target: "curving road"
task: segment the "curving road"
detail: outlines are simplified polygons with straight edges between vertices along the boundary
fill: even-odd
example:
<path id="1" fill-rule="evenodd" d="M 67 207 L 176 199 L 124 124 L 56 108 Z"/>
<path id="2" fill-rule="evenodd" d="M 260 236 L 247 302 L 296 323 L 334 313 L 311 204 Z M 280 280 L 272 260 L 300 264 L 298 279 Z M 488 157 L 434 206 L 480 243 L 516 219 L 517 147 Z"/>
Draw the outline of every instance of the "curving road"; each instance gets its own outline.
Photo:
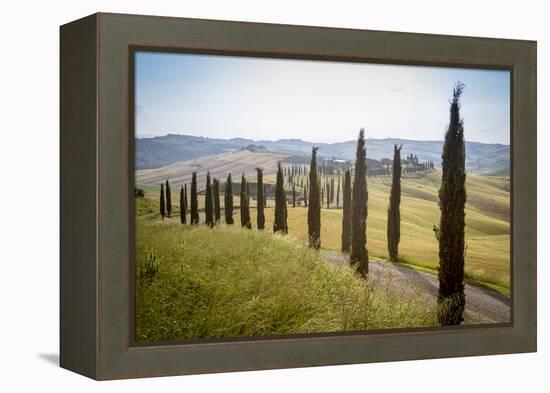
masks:
<path id="1" fill-rule="evenodd" d="M 438 290 L 438 280 L 437 276 L 427 273 L 417 271 L 411 268 L 398 265 L 369 260 L 369 275 L 383 283 L 388 283 L 401 291 L 410 291 L 411 295 L 419 293 L 417 289 L 421 289 L 428 301 L 436 302 Z M 466 284 L 465 288 L 466 304 L 464 315 L 464 324 L 506 323 L 510 322 L 510 299 L 506 296 L 489 289 Z M 340 252 L 323 250 L 322 255 L 327 262 L 333 265 L 341 267 L 349 267 L 349 256 Z"/>

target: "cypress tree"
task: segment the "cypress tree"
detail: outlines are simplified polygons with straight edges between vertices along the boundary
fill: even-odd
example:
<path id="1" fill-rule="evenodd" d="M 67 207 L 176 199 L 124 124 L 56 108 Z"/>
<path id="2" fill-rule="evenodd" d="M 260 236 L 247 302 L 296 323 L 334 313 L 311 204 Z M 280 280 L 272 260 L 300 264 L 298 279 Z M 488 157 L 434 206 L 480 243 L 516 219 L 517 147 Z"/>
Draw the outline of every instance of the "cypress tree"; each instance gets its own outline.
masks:
<path id="1" fill-rule="evenodd" d="M 190 216 L 190 220 L 191 224 L 195 224 L 198 225 L 199 223 L 198 199 L 197 186 L 197 179 L 196 172 L 193 172 L 192 176 L 191 191 L 191 198 L 190 205 L 191 209 Z"/>
<path id="2" fill-rule="evenodd" d="M 351 173 L 349 167 L 345 172 L 344 178 L 343 191 L 343 208 L 342 231 L 342 237 L 341 248 L 342 252 L 350 252 L 351 238 L 351 208 L 352 200 L 351 177 Z"/>
<path id="3" fill-rule="evenodd" d="M 264 208 L 267 207 L 267 197 L 266 186 L 264 183 L 263 188 L 264 204 Z"/>
<path id="4" fill-rule="evenodd" d="M 339 208 L 340 196 L 340 187 L 341 189 L 340 180 L 340 172 L 338 172 L 337 186 L 336 197 L 336 207 Z"/>
<path id="5" fill-rule="evenodd" d="M 330 207 L 331 197 L 330 199 L 331 192 L 330 187 L 330 183 L 328 179 L 325 181 L 326 195 L 327 209 L 331 208 Z"/>
<path id="6" fill-rule="evenodd" d="M 241 181 L 239 198 L 240 202 L 239 204 L 240 212 L 240 218 L 241 226 L 244 227 L 246 223 L 245 210 L 246 179 L 245 180 L 244 172 L 241 177 Z"/>
<path id="7" fill-rule="evenodd" d="M 232 225 L 234 224 L 233 215 L 233 202 L 232 181 L 231 174 L 228 175 L 225 187 L 224 196 L 224 208 L 225 220 L 226 224 Z"/>
<path id="8" fill-rule="evenodd" d="M 164 188 L 162 183 L 161 182 L 160 199 L 160 212 L 162 219 L 163 220 L 164 220 L 165 214 L 165 201 Z"/>
<path id="9" fill-rule="evenodd" d="M 366 179 L 366 151 L 364 135 L 364 129 L 361 129 L 359 135 L 357 144 L 354 179 L 352 194 L 351 225 L 352 230 L 351 245 L 350 264 L 355 267 L 358 273 L 365 279 L 368 272 L 368 251 L 366 247 L 367 240 L 366 235 L 367 213 L 368 195 Z"/>
<path id="10" fill-rule="evenodd" d="M 283 175 L 280 162 L 279 161 L 276 180 L 275 201 L 275 215 L 273 227 L 273 232 L 280 232 L 284 234 L 288 233 L 287 220 L 287 209 L 286 204 L 287 204 L 285 192 L 284 187 L 284 182 Z"/>
<path id="11" fill-rule="evenodd" d="M 287 219 L 288 215 L 287 206 L 286 194 L 285 193 L 284 200 L 284 217 L 284 222 L 285 234 L 288 233 L 288 228 Z"/>
<path id="12" fill-rule="evenodd" d="M 334 203 L 335 197 L 334 184 L 335 186 L 334 177 L 331 177 L 330 184 L 330 197 L 331 203 Z"/>
<path id="13" fill-rule="evenodd" d="M 213 190 L 212 190 L 210 174 L 211 173 L 207 172 L 206 182 L 205 201 L 205 223 L 212 228 L 214 225 L 214 214 L 213 209 L 214 211 L 213 198 Z"/>
<path id="14" fill-rule="evenodd" d="M 265 217 L 264 213 L 265 201 L 265 187 L 263 183 L 263 168 L 256 168 L 257 174 L 257 226 L 258 230 L 263 230 L 265 227 Z"/>
<path id="15" fill-rule="evenodd" d="M 249 205 L 249 199 L 247 191 L 248 190 L 247 181 L 243 172 L 241 180 L 240 203 L 241 226 L 251 230 L 250 212 Z"/>
<path id="16" fill-rule="evenodd" d="M 171 191 L 170 187 L 169 182 L 170 181 L 166 180 L 166 209 L 167 215 L 170 219 L 171 215 L 172 208 L 171 203 Z"/>
<path id="17" fill-rule="evenodd" d="M 456 325 L 463 321 L 462 315 L 465 307 L 464 280 L 464 268 L 465 240 L 464 236 L 466 191 L 465 186 L 466 173 L 465 168 L 465 147 L 463 121 L 460 116 L 460 99 L 464 85 L 458 82 L 454 87 L 452 100 L 450 104 L 450 118 L 448 127 L 445 134 L 442 156 L 442 179 L 439 194 L 439 205 L 441 213 L 439 228 L 434 228 L 439 244 L 439 267 L 438 274 L 439 282 L 438 305 L 438 320 L 443 325 Z"/>
<path id="18" fill-rule="evenodd" d="M 295 185 L 293 185 L 292 194 L 293 208 L 297 207 L 296 206 L 296 190 Z"/>
<path id="19" fill-rule="evenodd" d="M 219 223 L 221 219 L 221 208 L 220 204 L 219 185 L 219 179 L 214 179 L 213 190 L 214 211 L 215 221 Z"/>
<path id="20" fill-rule="evenodd" d="M 250 189 L 249 184 L 250 184 L 247 180 L 246 185 L 246 200 L 249 211 L 248 210 L 249 221 L 251 221 L 250 216 Z"/>
<path id="21" fill-rule="evenodd" d="M 398 247 L 400 239 L 400 212 L 401 190 L 401 185 L 400 181 L 401 177 L 401 160 L 400 153 L 402 146 L 398 147 L 396 143 L 394 146 L 394 153 L 392 171 L 392 181 L 388 211 L 387 228 L 387 233 L 388 253 L 391 261 L 397 261 L 398 257 Z"/>
<path id="22" fill-rule="evenodd" d="M 321 206 L 319 186 L 319 181 L 317 172 L 318 168 L 317 161 L 317 147 L 313 147 L 310 165 L 309 178 L 309 184 L 308 191 L 309 195 L 308 210 L 308 232 L 309 246 L 316 249 L 319 249 L 321 244 L 320 234 L 321 226 Z"/>
<path id="23" fill-rule="evenodd" d="M 187 184 L 184 184 L 184 208 L 185 216 L 187 217 L 186 215 L 189 208 L 188 207 L 188 197 Z M 186 221 L 187 223 L 187 219 L 186 217 Z"/>
<path id="24" fill-rule="evenodd" d="M 180 218 L 181 224 L 185 224 L 186 222 L 186 216 L 185 199 L 185 195 L 184 188 L 185 187 L 181 186 L 180 193 L 180 205 L 179 203 L 180 209 Z"/>

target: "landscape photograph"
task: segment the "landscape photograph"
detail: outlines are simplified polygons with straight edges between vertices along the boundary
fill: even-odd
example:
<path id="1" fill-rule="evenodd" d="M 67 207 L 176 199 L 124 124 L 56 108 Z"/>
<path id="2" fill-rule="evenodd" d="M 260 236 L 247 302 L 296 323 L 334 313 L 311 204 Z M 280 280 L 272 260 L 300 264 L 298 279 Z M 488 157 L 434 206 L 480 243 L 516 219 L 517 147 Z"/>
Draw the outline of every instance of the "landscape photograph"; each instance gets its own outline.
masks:
<path id="1" fill-rule="evenodd" d="M 286 59 L 220 55 L 139 51 L 134 54 L 134 199 L 135 209 L 134 340 L 141 343 L 372 331 L 399 329 L 421 329 L 509 323 L 511 298 L 510 155 L 510 72 L 505 70 Z"/>

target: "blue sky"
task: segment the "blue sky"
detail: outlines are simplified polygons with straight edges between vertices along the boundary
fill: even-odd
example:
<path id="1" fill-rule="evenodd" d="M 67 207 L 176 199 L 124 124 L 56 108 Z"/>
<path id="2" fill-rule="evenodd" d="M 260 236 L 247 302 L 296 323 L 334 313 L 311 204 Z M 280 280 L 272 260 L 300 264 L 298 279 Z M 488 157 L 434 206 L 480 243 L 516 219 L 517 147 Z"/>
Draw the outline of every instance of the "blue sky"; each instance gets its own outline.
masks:
<path id="1" fill-rule="evenodd" d="M 360 128 L 365 127 L 367 137 L 380 138 L 388 137 L 423 140 L 442 140 L 448 120 L 450 95 L 457 80 L 466 83 L 461 110 L 465 125 L 465 138 L 470 141 L 509 144 L 510 102 L 509 72 L 505 71 L 335 62 L 147 52 L 137 52 L 136 57 L 136 133 L 138 137 L 176 133 L 217 138 L 231 138 L 236 137 L 273 140 L 285 138 L 298 138 L 315 142 L 337 142 L 355 139 Z"/>

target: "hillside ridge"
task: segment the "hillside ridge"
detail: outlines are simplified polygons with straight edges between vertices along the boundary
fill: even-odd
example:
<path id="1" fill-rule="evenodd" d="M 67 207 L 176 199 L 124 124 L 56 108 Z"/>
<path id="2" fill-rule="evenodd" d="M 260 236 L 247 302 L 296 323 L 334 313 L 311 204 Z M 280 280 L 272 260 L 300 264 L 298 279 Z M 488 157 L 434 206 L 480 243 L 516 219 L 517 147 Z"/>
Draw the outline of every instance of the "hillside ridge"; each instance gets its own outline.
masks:
<path id="1" fill-rule="evenodd" d="M 136 169 L 150 169 L 163 167 L 176 162 L 193 160 L 203 157 L 241 150 L 249 145 L 263 146 L 267 151 L 282 154 L 290 158 L 307 159 L 313 145 L 319 147 L 319 156 L 327 158 L 339 158 L 350 160 L 354 158 L 356 140 L 332 143 L 315 143 L 299 139 L 259 140 L 240 138 L 224 139 L 192 136 L 183 134 L 170 134 L 152 138 L 136 138 L 135 161 Z M 500 173 L 504 176 L 510 173 L 510 145 L 466 141 L 466 170 L 482 174 Z M 415 154 L 422 160 L 431 160 L 439 167 L 441 160 L 441 153 L 443 141 L 430 141 L 395 138 L 386 138 L 382 139 L 368 138 L 366 141 L 367 157 L 378 160 L 391 157 L 394 143 L 403 145 L 402 155 Z"/>

